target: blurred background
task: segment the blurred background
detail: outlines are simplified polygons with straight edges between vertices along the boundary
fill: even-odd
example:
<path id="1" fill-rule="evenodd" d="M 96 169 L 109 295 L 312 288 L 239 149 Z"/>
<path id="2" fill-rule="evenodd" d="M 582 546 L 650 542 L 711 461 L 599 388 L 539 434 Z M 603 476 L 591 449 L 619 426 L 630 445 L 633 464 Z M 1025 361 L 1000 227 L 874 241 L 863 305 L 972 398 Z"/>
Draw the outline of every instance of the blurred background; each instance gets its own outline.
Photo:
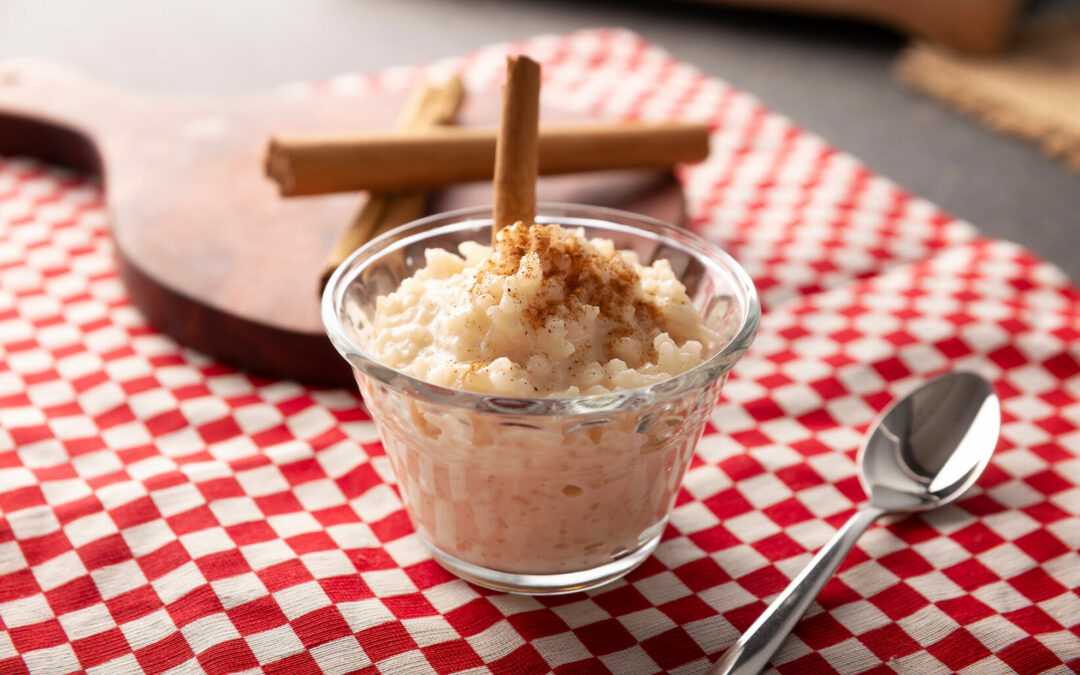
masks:
<path id="1" fill-rule="evenodd" d="M 351 71 L 364 71 L 455 55 L 491 42 L 597 26 L 625 26 L 686 61 L 757 96 L 762 101 L 917 194 L 970 221 L 987 234 L 1019 241 L 1080 279 L 1080 262 L 1072 254 L 1080 240 L 1076 225 L 1080 204 L 1080 177 L 1063 161 L 1043 155 L 1037 144 L 995 131 L 901 82 L 894 75 L 897 59 L 911 42 L 910 32 L 932 37 L 935 44 L 954 43 L 945 53 L 1009 51 L 1015 43 L 1018 27 L 1046 9 L 1008 0 L 966 0 L 892 3 L 881 0 L 830 0 L 845 16 L 816 14 L 811 1 L 766 2 L 802 8 L 795 12 L 762 10 L 754 0 L 742 0 L 751 7 L 701 2 L 558 0 L 157 0 L 151 3 L 121 0 L 0 0 L 0 58 L 37 57 L 66 62 L 101 80 L 129 88 L 168 93 L 239 93 Z M 1080 50 L 1058 49 L 1054 59 L 1080 61 Z M 1066 83 L 1080 82 L 1067 72 Z"/>

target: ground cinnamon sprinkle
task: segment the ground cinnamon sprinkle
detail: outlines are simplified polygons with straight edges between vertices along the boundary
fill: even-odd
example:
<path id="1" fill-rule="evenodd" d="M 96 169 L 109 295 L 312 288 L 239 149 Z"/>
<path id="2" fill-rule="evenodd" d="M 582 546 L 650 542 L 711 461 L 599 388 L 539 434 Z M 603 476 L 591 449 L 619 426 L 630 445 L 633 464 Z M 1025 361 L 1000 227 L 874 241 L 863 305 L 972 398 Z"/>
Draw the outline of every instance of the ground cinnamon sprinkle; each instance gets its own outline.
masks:
<path id="1" fill-rule="evenodd" d="M 474 295 L 486 292 L 492 283 L 519 272 L 523 258 L 531 254 L 536 254 L 542 268 L 541 292 L 532 297 L 521 313 L 527 329 L 542 330 L 550 318 L 571 316 L 582 311 L 585 305 L 598 307 L 600 317 L 611 322 L 605 352 L 611 353 L 618 339 L 641 333 L 652 335 L 662 331 L 663 315 L 655 303 L 641 294 L 639 274 L 618 252 L 606 254 L 597 250 L 581 237 L 559 227 L 519 222 L 498 232 L 493 253 L 479 269 L 471 291 Z M 641 360 L 654 357 L 652 343 L 645 343 Z"/>

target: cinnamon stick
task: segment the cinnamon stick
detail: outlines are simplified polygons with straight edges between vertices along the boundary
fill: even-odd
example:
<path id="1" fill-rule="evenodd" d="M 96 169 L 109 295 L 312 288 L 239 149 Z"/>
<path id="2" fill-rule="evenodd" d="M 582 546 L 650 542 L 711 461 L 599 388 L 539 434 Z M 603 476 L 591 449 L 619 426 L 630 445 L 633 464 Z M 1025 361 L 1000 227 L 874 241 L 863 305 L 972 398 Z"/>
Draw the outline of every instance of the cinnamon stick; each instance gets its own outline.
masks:
<path id="1" fill-rule="evenodd" d="M 538 63 L 522 55 L 512 55 L 507 58 L 506 82 L 503 88 L 502 108 L 496 146 L 494 169 L 494 211 L 492 227 L 492 242 L 500 228 L 521 221 L 530 224 L 534 221 L 536 213 L 536 182 L 538 174 L 538 148 L 540 67 Z"/>
<path id="2" fill-rule="evenodd" d="M 339 238 L 325 261 L 320 279 L 320 291 L 326 284 L 335 269 L 358 248 L 371 239 L 386 231 L 422 216 L 428 196 L 423 191 L 409 190 L 389 192 L 371 192 L 350 225 Z M 415 89 L 398 120 L 397 127 L 400 131 L 414 132 L 437 125 L 452 123 L 456 117 L 464 97 L 464 88 L 460 77 L 455 76 L 441 87 L 424 84 Z"/>
<path id="3" fill-rule="evenodd" d="M 371 189 L 378 190 L 435 188 L 463 182 L 493 179 L 497 130 L 488 128 L 439 127 L 411 134 L 398 133 L 375 135 L 300 135 L 278 136 L 271 141 L 266 164 L 267 174 L 276 181 L 283 196 L 302 196 Z M 545 127 L 539 132 L 538 171 L 543 175 L 626 168 L 667 168 L 677 164 L 701 161 L 708 155 L 708 127 L 700 123 L 589 123 Z"/>

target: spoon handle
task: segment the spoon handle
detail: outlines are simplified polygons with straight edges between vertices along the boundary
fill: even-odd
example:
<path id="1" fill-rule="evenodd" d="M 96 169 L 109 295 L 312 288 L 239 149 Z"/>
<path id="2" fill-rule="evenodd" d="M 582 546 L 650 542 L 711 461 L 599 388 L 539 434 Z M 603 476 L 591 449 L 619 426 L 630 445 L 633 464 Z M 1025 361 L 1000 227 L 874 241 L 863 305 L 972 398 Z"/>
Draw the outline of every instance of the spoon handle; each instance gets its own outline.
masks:
<path id="1" fill-rule="evenodd" d="M 816 555 L 803 571 L 795 578 L 741 637 L 709 671 L 707 675 L 754 675 L 762 670 L 826 583 L 836 571 L 859 537 L 885 510 L 867 504 L 852 516 Z"/>

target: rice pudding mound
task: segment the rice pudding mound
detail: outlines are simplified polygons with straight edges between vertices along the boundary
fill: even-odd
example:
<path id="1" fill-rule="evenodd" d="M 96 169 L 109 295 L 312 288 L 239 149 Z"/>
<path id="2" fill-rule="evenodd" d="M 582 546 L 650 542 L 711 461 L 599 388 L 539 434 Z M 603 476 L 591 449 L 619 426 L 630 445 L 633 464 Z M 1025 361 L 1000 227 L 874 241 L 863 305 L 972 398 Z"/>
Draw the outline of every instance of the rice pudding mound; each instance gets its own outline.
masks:
<path id="1" fill-rule="evenodd" d="M 522 397 L 575 396 L 631 389 L 668 379 L 700 364 L 712 351 L 717 337 L 708 331 L 666 259 L 643 267 L 631 251 L 616 251 L 610 239 L 585 239 L 581 232 L 556 225 L 518 224 L 499 230 L 493 249 L 470 241 L 460 245 L 460 255 L 440 249 L 426 250 L 426 266 L 404 281 L 396 291 L 378 299 L 373 320 L 367 333 L 366 346 L 380 362 L 431 383 L 482 393 Z"/>

